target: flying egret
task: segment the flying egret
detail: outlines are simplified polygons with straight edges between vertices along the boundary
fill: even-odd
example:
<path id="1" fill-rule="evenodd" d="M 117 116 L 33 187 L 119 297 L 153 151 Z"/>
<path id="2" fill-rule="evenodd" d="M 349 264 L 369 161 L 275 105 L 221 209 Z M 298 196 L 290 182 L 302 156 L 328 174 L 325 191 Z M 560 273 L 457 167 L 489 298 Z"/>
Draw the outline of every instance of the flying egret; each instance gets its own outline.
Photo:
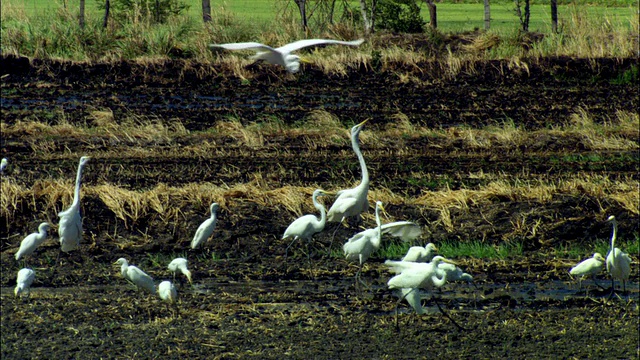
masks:
<path id="1" fill-rule="evenodd" d="M 167 269 L 173 273 L 174 282 L 176 273 L 177 272 L 179 271 L 186 276 L 190 284 L 192 283 L 191 272 L 187 269 L 188 261 L 184 258 L 178 257 L 180 258 L 176 258 L 170 262 Z"/>
<path id="2" fill-rule="evenodd" d="M 14 290 L 15 297 L 19 297 L 21 293 L 25 292 L 30 295 L 30 287 L 35 279 L 35 273 L 32 269 L 24 268 L 18 271 L 17 278 L 17 284 Z"/>
<path id="3" fill-rule="evenodd" d="M 292 244 L 299 239 L 305 239 L 310 242 L 313 236 L 313 235 L 323 230 L 327 220 L 325 207 L 316 199 L 320 196 L 329 195 L 328 193 L 320 189 L 316 189 L 313 193 L 312 198 L 313 204 L 316 209 L 320 211 L 320 220 L 314 214 L 308 214 L 298 218 L 289 225 L 285 231 L 282 240 L 292 237 L 294 238 L 286 249 L 286 254 Z"/>
<path id="4" fill-rule="evenodd" d="M 612 223 L 613 229 L 611 240 L 611 247 L 606 259 L 606 268 L 612 279 L 612 290 L 611 294 L 615 293 L 614 286 L 614 280 L 617 279 L 623 283 L 623 293 L 626 292 L 626 286 L 625 282 L 628 280 L 631 271 L 630 267 L 631 259 L 628 255 L 618 248 L 614 247 L 615 240 L 616 240 L 618 224 L 614 216 L 612 215 L 606 220 Z"/>
<path id="5" fill-rule="evenodd" d="M 216 226 L 217 218 L 217 212 L 219 208 L 219 204 L 214 202 L 210 206 L 210 211 L 211 215 L 209 219 L 205 220 L 198 228 L 191 243 L 191 248 L 196 249 L 209 238 L 212 234 Z"/>
<path id="6" fill-rule="evenodd" d="M 169 281 L 162 281 L 158 286 L 158 294 L 161 300 L 167 303 L 167 308 L 172 303 L 175 307 L 176 311 L 178 311 L 177 302 L 177 291 L 174 285 Z"/>
<path id="7" fill-rule="evenodd" d="M 121 273 L 123 277 L 133 283 L 138 289 L 142 288 L 151 294 L 155 294 L 156 290 L 155 284 L 152 278 L 142 270 L 135 266 L 129 265 L 127 260 L 123 258 L 119 258 L 114 264 L 121 265 Z"/>
<path id="8" fill-rule="evenodd" d="M 4 173 L 8 165 L 8 160 L 6 158 L 2 158 L 1 162 L 0 163 L 0 173 Z"/>
<path id="9" fill-rule="evenodd" d="M 601 254 L 596 252 L 592 257 L 583 261 L 576 265 L 570 270 L 570 274 L 576 276 L 580 276 L 579 282 L 579 286 L 581 289 L 581 283 L 584 277 L 590 275 L 593 279 L 596 284 L 597 284 L 595 277 L 597 274 L 601 272 L 603 267 L 606 260 Z"/>
<path id="10" fill-rule="evenodd" d="M 82 227 L 82 220 L 80 212 L 80 190 L 82 170 L 91 157 L 84 156 L 80 158 L 77 172 L 73 203 L 71 205 L 68 209 L 57 214 L 60 218 L 58 230 L 59 238 L 61 246 L 61 251 L 68 252 L 75 250 L 79 247 L 83 232 Z"/>
<path id="11" fill-rule="evenodd" d="M 50 225 L 46 222 L 42 222 L 38 228 L 38 232 L 32 233 L 23 239 L 21 243 L 18 251 L 15 255 L 16 260 L 20 260 L 21 257 L 26 257 L 32 254 L 39 245 L 42 244 L 47 237 L 47 233 L 50 229 Z"/>
<path id="12" fill-rule="evenodd" d="M 439 266 L 442 262 L 457 265 L 456 263 L 441 256 L 435 256 L 430 263 L 422 263 L 402 261 L 395 261 L 389 260 L 385 261 L 385 265 L 389 267 L 391 271 L 398 274 L 390 279 L 387 284 L 390 289 L 411 289 L 407 291 L 402 290 L 403 296 L 396 304 L 396 326 L 398 326 L 397 313 L 398 304 L 413 292 L 418 291 L 418 289 L 425 289 L 430 290 L 444 285 L 447 280 L 447 272 Z M 440 311 L 458 327 L 462 329 L 440 306 L 436 301 Z"/>
<path id="13" fill-rule="evenodd" d="M 305 40 L 301 40 L 276 48 L 271 47 L 260 43 L 254 42 L 231 43 L 221 44 L 210 44 L 210 48 L 223 48 L 227 50 L 252 50 L 257 52 L 251 58 L 255 60 L 263 60 L 271 64 L 284 66 L 289 73 L 295 73 L 299 71 L 301 61 L 307 62 L 307 60 L 297 55 L 292 55 L 291 53 L 306 47 L 320 45 L 335 44 L 353 46 L 359 46 L 365 41 L 362 39 L 351 41 L 343 41 L 327 39 L 309 39 Z"/>
<path id="14" fill-rule="evenodd" d="M 433 258 L 438 250 L 436 246 L 432 243 L 429 243 L 423 247 L 418 246 L 414 246 L 410 247 L 406 255 L 402 259 L 402 261 L 419 262 L 430 262 Z"/>
<path id="15" fill-rule="evenodd" d="M 369 120 L 366 120 L 352 127 L 351 132 L 351 139 L 352 147 L 357 157 L 361 167 L 362 177 L 360 184 L 354 188 L 337 191 L 338 196 L 329 210 L 327 214 L 327 220 L 330 222 L 341 222 L 349 217 L 358 216 L 362 213 L 367 211 L 369 206 L 367 197 L 369 188 L 369 176 L 365 161 L 359 146 L 359 134 L 365 124 Z"/>

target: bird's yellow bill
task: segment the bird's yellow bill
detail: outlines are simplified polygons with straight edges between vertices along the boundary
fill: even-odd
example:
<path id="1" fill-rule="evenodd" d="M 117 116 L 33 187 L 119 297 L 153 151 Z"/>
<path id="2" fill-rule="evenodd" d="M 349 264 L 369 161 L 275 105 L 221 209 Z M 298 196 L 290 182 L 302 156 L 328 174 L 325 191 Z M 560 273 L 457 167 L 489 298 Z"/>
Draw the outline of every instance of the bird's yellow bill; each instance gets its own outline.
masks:
<path id="1" fill-rule="evenodd" d="M 309 58 L 301 56 L 299 56 L 299 61 L 302 63 L 311 64 L 313 63 Z"/>
<path id="2" fill-rule="evenodd" d="M 451 260 L 444 258 L 446 259 L 441 260 L 444 262 L 458 266 L 459 264 Z"/>
<path id="3" fill-rule="evenodd" d="M 367 119 L 365 120 L 357 125 L 357 126 L 361 126 L 365 124 L 365 123 L 369 121 L 369 119 Z"/>

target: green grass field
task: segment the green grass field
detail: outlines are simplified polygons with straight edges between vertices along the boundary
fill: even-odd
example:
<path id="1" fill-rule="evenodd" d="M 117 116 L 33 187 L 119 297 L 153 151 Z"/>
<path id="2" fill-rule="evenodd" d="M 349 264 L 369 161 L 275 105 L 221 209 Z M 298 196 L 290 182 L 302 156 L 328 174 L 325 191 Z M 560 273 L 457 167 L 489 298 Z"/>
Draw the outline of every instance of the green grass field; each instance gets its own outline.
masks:
<path id="1" fill-rule="evenodd" d="M 230 14 L 237 18 L 251 22 L 256 21 L 266 23 L 273 21 L 281 14 L 288 10 L 295 10 L 292 2 L 281 0 L 241 0 L 231 1 L 211 0 L 212 12 Z M 606 18 L 614 26 L 624 26 L 630 24 L 632 18 L 637 17 L 638 11 L 637 2 L 629 0 L 620 0 L 612 2 L 602 1 L 600 3 L 609 5 L 559 5 L 559 23 L 570 21 L 578 13 L 588 18 Z M 454 32 L 469 31 L 475 28 L 483 28 L 483 5 L 481 1 L 465 1 L 465 3 L 437 3 L 438 19 L 438 28 L 444 32 Z M 519 21 L 514 12 L 514 6 L 512 1 L 494 1 L 491 6 L 492 28 L 494 32 L 501 33 L 519 28 Z M 41 17 L 48 16 L 52 10 L 63 6 L 62 1 L 32 0 L 21 1 L 17 0 L 6 0 L 1 4 L 15 10 L 23 11 L 27 17 Z M 542 4 L 534 3 L 531 8 L 530 31 L 550 32 L 550 9 L 548 4 Z M 98 22 L 102 14 L 98 7 L 99 2 L 89 0 L 86 5 L 87 16 Z M 201 2 L 196 0 L 186 0 L 189 7 L 188 14 L 197 19 L 201 14 Z M 79 0 L 70 0 L 65 3 L 71 9 L 79 7 Z M 424 19 L 428 20 L 429 16 L 426 6 L 422 6 L 422 14 Z M 355 7 L 358 2 L 353 2 Z"/>

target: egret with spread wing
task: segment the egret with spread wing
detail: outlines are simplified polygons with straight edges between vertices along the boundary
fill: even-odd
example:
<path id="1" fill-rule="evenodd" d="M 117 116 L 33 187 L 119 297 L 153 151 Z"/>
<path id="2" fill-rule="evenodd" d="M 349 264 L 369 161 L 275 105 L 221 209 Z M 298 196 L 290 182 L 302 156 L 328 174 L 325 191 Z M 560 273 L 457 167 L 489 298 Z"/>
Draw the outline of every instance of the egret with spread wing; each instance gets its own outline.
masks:
<path id="1" fill-rule="evenodd" d="M 257 52 L 251 59 L 259 60 L 263 60 L 271 64 L 278 65 L 285 67 L 288 72 L 295 73 L 299 71 L 301 61 L 307 60 L 297 55 L 292 55 L 291 53 L 306 47 L 321 45 L 337 44 L 338 45 L 359 46 L 365 41 L 362 39 L 351 41 L 343 41 L 327 39 L 308 39 L 298 41 L 276 48 L 271 47 L 260 43 L 254 42 L 231 43 L 221 44 L 210 44 L 210 48 L 221 48 L 229 50 L 252 50 Z"/>

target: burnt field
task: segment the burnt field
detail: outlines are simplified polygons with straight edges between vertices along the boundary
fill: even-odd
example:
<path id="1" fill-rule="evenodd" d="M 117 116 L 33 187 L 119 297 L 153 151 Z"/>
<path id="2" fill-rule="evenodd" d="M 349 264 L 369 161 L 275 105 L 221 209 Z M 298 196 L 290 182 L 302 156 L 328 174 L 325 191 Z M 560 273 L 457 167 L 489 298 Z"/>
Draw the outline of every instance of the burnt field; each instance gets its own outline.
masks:
<path id="1" fill-rule="evenodd" d="M 310 65 L 294 76 L 267 65 L 250 65 L 251 78 L 240 78 L 222 67 L 178 61 L 80 64 L 6 57 L 2 59 L 2 155 L 11 163 L 2 178 L 1 248 L 2 358 L 365 358 L 636 358 L 638 354 L 638 254 L 627 249 L 638 239 L 638 90 L 637 59 L 549 59 L 463 62 L 455 71 L 436 61 L 417 68 L 398 65 L 352 68 L 342 75 L 324 74 Z M 353 281 L 358 267 L 341 257 L 341 245 L 359 229 L 339 227 L 330 250 L 332 223 L 307 246 L 295 243 L 284 258 L 290 240 L 280 240 L 285 229 L 299 215 L 314 213 L 310 195 L 316 187 L 335 192 L 360 182 L 360 169 L 350 144 L 348 128 L 368 119 L 359 141 L 371 178 L 369 201 L 383 200 L 391 221 L 411 220 L 422 226 L 423 234 L 415 245 L 473 243 L 504 251 L 497 257 L 453 256 L 477 285 L 453 283 L 423 297 L 426 314 L 415 316 L 404 302 L 400 307 L 400 329 L 395 328 L 395 297 L 385 284 L 392 275 L 382 263 L 399 243 L 389 238 L 365 264 L 361 276 L 370 288 L 357 293 Z M 630 253 L 633 263 L 627 293 L 608 299 L 610 279 L 604 271 L 597 277 L 604 290 L 585 279 L 580 290 L 568 274 L 569 268 L 607 243 L 612 231 L 607 216 L 615 215 L 620 225 L 617 246 Z M 159 281 L 171 279 L 166 264 L 178 255 L 187 257 L 195 281 L 179 285 L 179 313 L 128 285 L 113 262 L 123 256 Z M 70 205 L 79 157 L 92 156 L 82 175 L 83 240 L 80 251 L 59 255 L 56 214 Z M 23 238 L 45 220 L 54 225 L 47 239 L 27 262 L 37 273 L 30 298 L 13 297 L 17 271 L 23 266 L 13 258 Z M 214 201 L 221 205 L 216 230 L 203 249 L 191 250 L 188 244 Z M 460 326 L 461 330 L 440 313 L 433 297 Z M 372 209 L 363 218 L 364 227 L 375 226 Z M 585 249 L 577 259 L 565 249 Z"/>

